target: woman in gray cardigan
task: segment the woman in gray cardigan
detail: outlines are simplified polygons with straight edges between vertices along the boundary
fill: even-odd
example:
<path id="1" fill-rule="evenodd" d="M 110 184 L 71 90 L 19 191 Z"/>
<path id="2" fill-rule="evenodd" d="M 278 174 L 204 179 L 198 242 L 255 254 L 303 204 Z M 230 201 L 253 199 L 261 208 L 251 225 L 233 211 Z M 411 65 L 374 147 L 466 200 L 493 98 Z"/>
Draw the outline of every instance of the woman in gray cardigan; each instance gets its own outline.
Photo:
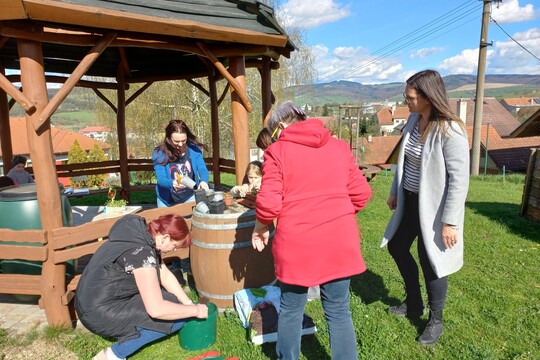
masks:
<path id="1" fill-rule="evenodd" d="M 404 129 L 396 172 L 387 204 L 391 210 L 395 210 L 387 226 L 381 246 L 388 244 L 389 251 L 396 263 L 405 283 L 406 299 L 402 304 L 390 307 L 388 312 L 400 316 L 420 316 L 424 314 L 424 307 L 420 290 L 418 265 L 409 250 L 418 236 L 417 248 L 427 290 L 430 313 L 428 324 L 417 340 L 424 345 L 435 344 L 443 333 L 443 313 L 448 285 L 447 276 L 459 270 L 463 264 L 463 232 L 464 212 L 469 180 L 469 148 L 464 124 L 450 109 L 443 81 L 438 72 L 431 70 L 425 70 L 414 75 L 407 80 L 404 96 L 411 114 Z"/>

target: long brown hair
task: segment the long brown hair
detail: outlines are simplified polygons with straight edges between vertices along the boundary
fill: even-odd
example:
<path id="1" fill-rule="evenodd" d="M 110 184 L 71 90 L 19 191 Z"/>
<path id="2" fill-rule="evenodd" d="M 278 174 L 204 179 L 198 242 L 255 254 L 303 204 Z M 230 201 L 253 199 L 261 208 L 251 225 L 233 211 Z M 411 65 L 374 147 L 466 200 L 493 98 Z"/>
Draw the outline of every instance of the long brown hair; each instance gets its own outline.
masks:
<path id="1" fill-rule="evenodd" d="M 158 218 L 151 221 L 147 226 L 147 230 L 154 238 L 158 233 L 162 235 L 167 234 L 175 241 L 179 243 L 178 248 L 188 248 L 191 244 L 191 233 L 185 220 L 182 216 L 175 214 L 167 214 L 161 216 Z"/>
<path id="2" fill-rule="evenodd" d="M 164 163 L 173 162 L 182 155 L 180 152 L 172 142 L 171 137 L 173 133 L 185 133 L 187 137 L 188 144 L 193 143 L 207 151 L 208 151 L 208 147 L 197 139 L 197 138 L 190 130 L 183 120 L 171 120 L 168 124 L 165 129 L 165 137 L 163 142 L 156 148 L 158 149 L 167 155 L 163 160 Z"/>
<path id="3" fill-rule="evenodd" d="M 451 129 L 454 121 L 463 131 L 465 128 L 463 122 L 451 109 L 443 80 L 438 72 L 434 70 L 425 70 L 415 74 L 407 79 L 406 84 L 415 90 L 421 96 L 427 99 L 431 105 L 431 113 L 428 120 L 428 124 L 422 136 L 422 140 L 425 139 L 426 135 L 432 131 L 440 134 L 446 136 L 448 129 Z"/>

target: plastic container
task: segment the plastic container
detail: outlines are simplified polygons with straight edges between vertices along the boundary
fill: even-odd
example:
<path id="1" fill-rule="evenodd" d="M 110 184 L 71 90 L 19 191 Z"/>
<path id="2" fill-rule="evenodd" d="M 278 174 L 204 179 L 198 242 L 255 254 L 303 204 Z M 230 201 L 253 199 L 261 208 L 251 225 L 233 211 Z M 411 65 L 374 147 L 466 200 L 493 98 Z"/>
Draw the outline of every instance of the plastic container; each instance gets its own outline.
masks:
<path id="1" fill-rule="evenodd" d="M 190 319 L 178 333 L 179 340 L 179 344 L 183 349 L 192 351 L 205 349 L 215 343 L 217 334 L 217 321 L 218 311 L 217 306 L 213 303 L 209 302 L 207 305 L 208 309 L 208 319 L 200 319 L 194 318 Z"/>

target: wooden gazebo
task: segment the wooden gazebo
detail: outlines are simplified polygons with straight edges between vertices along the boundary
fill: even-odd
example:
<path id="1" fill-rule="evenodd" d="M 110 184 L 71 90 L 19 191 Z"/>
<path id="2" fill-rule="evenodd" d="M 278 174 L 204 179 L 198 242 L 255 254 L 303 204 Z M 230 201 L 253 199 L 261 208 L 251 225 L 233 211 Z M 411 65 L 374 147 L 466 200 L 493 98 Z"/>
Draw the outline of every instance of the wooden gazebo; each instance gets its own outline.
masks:
<path id="1" fill-rule="evenodd" d="M 288 57 L 293 46 L 275 19 L 273 9 L 258 1 L 248 0 L 22 0 L 0 0 L 0 140 L 4 163 L 4 172 L 11 168 L 12 148 L 9 124 L 9 110 L 16 101 L 26 112 L 27 134 L 35 179 L 43 231 L 30 236 L 31 232 L 0 229 L 0 241 L 16 241 L 20 236 L 44 243 L 44 247 L 29 260 L 43 260 L 43 268 L 39 283 L 39 292 L 35 289 L 23 293 L 40 294 L 50 325 L 65 325 L 70 321 L 65 298 L 65 263 L 58 259 L 53 261 L 52 251 L 59 248 L 55 234 L 61 234 L 63 246 L 73 246 L 69 238 L 80 238 L 80 234 L 62 232 L 61 198 L 52 148 L 50 117 L 75 86 L 89 87 L 116 112 L 119 144 L 119 161 L 104 163 L 120 172 L 123 189 L 129 188 L 128 163 L 125 118 L 125 108 L 155 81 L 185 79 L 210 97 L 212 130 L 212 171 L 218 179 L 220 171 L 218 104 L 226 95 L 217 93 L 216 81 L 226 78 L 231 92 L 231 106 L 237 181 L 241 181 L 249 156 L 248 112 L 252 109 L 246 90 L 245 67 L 257 67 L 262 79 L 262 121 L 270 111 L 272 101 L 271 70 L 279 67 L 278 59 L 282 56 Z M 0 281 L 2 292 L 18 293 L 29 275 L 15 277 L 2 274 Z M 3 246 L 3 259 L 27 256 L 31 251 Z M 61 88 L 52 99 L 48 99 L 46 83 L 62 83 Z M 116 105 L 109 101 L 100 89 L 114 89 L 117 94 Z M 126 99 L 126 90 L 133 83 L 144 84 L 139 90 Z M 192 80 L 198 78 L 208 78 L 207 89 Z M 88 79 L 82 76 L 107 79 L 102 82 Z M 101 224 L 97 233 L 104 233 L 106 229 Z M 84 233 L 91 234 L 91 226 Z"/>

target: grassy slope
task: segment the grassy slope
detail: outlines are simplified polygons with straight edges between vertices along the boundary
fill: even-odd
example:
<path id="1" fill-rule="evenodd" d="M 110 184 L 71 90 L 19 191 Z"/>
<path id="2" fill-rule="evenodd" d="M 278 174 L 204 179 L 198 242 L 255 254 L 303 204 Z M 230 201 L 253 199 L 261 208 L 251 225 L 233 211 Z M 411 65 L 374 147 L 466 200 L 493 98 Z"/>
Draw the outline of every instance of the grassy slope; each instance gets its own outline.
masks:
<path id="1" fill-rule="evenodd" d="M 445 332 L 436 348 L 425 348 L 417 344 L 415 339 L 427 321 L 425 317 L 416 321 L 391 316 L 385 311 L 389 305 L 398 304 L 403 297 L 402 283 L 396 267 L 386 249 L 379 249 L 379 242 L 390 214 L 385 203 L 392 177 L 380 174 L 372 185 L 374 193 L 372 200 L 358 218 L 362 231 L 362 249 L 369 271 L 353 279 L 351 305 L 358 338 L 358 348 L 361 358 L 372 359 L 536 359 L 540 358 L 540 279 L 538 273 L 538 260 L 540 225 L 518 217 L 524 177 L 510 178 L 503 184 L 500 177 L 478 178 L 472 179 L 467 205 L 465 231 L 466 255 L 464 268 L 449 279 L 450 286 L 445 316 Z M 246 335 L 236 314 L 231 312 L 220 316 L 218 324 L 218 341 L 210 348 L 228 356 L 236 356 L 244 360 L 275 358 L 274 344 L 253 347 L 246 339 Z M 320 301 L 314 301 L 307 304 L 307 313 L 313 317 L 319 330 L 316 335 L 303 338 L 301 359 L 329 359 L 329 341 Z M 201 354 L 205 351 L 187 352 L 178 347 L 178 338 L 174 335 L 165 340 L 143 349 L 132 359 L 184 359 Z M 90 334 L 74 331 L 65 335 L 64 345 L 75 352 L 83 359 L 87 359 L 110 342 Z"/>

